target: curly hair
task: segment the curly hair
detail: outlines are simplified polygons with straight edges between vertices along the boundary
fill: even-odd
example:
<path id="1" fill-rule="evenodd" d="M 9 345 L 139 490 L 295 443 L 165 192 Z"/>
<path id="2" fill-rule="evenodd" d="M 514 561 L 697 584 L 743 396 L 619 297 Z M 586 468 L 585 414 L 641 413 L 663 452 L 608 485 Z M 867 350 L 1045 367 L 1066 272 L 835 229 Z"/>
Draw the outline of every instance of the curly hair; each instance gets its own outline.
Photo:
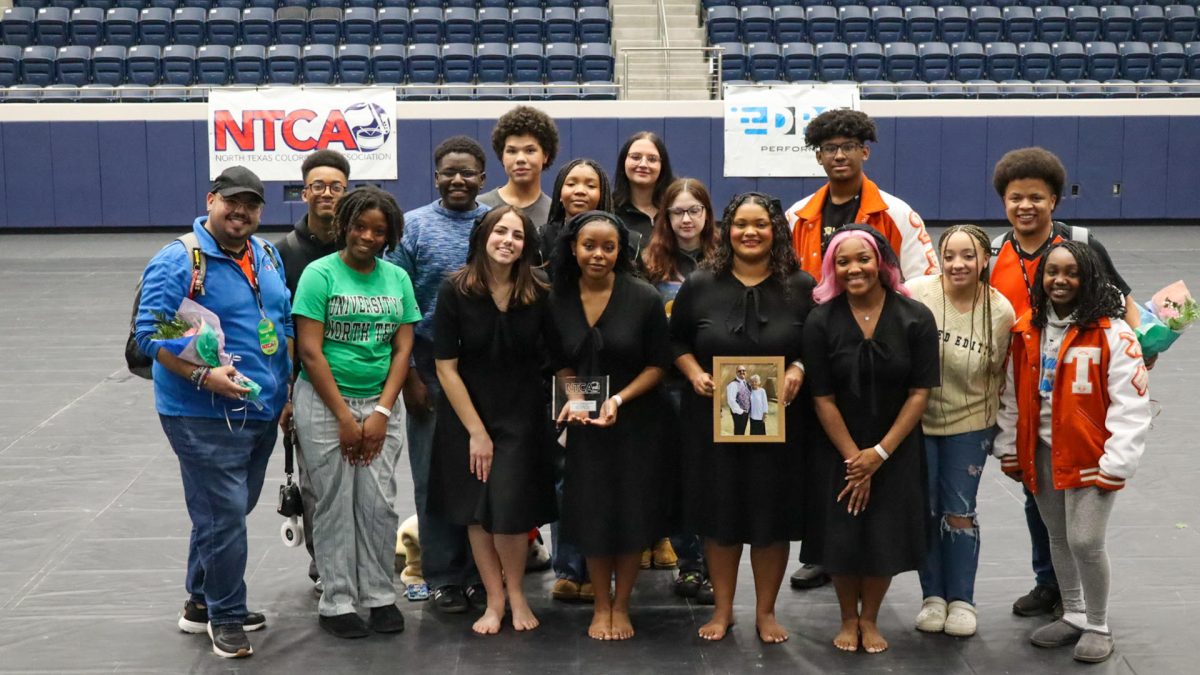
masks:
<path id="1" fill-rule="evenodd" d="M 349 181 L 351 169 L 349 162 L 343 154 L 335 150 L 326 149 L 316 151 L 307 156 L 301 165 L 302 179 L 306 184 L 309 172 L 318 167 L 328 167 L 340 171 Z"/>
<path id="2" fill-rule="evenodd" d="M 403 212 L 392 195 L 377 187 L 368 185 L 349 191 L 338 201 L 333 218 L 336 247 L 340 250 L 345 248 L 347 233 L 351 226 L 356 223 L 364 212 L 374 209 L 381 210 L 387 223 L 386 250 L 394 250 L 402 235 L 404 224 Z"/>
<path id="3" fill-rule="evenodd" d="M 447 138 L 436 147 L 433 155 L 435 168 L 446 155 L 452 153 L 459 153 L 471 155 L 476 159 L 479 165 L 480 171 L 486 171 L 486 155 L 481 145 L 474 139 L 464 135 L 458 135 Z"/>
<path id="4" fill-rule="evenodd" d="M 772 226 L 772 241 L 769 267 L 771 276 L 787 288 L 787 278 L 800 269 L 792 244 L 792 240 L 786 217 L 781 204 L 777 198 L 758 192 L 746 192 L 734 196 L 725 209 L 720 224 L 717 245 L 710 255 L 705 258 L 701 266 L 717 275 L 732 273 L 734 256 L 730 234 L 736 214 L 740 207 L 747 203 L 758 205 L 768 213 Z"/>
<path id="5" fill-rule="evenodd" d="M 701 259 L 705 259 L 716 249 L 718 237 L 711 198 L 703 183 L 693 178 L 681 178 L 672 182 L 663 193 L 654 222 L 650 242 L 642 252 L 643 268 L 647 279 L 652 282 L 672 280 L 679 275 L 676 263 L 679 248 L 676 236 L 670 223 L 668 209 L 681 194 L 688 193 L 705 209 L 703 225 L 699 234 L 701 249 Z"/>
<path id="6" fill-rule="evenodd" d="M 1044 274 L 1046 265 L 1051 253 L 1060 248 L 1067 250 L 1074 258 L 1078 268 L 1079 288 L 1074 301 L 1074 324 L 1081 326 L 1092 326 L 1101 318 L 1124 318 L 1126 309 L 1125 300 L 1120 291 L 1110 283 L 1104 268 L 1097 256 L 1086 243 L 1071 241 L 1061 241 L 1050 246 L 1039 260 L 1032 291 L 1032 324 L 1041 330 L 1046 327 L 1050 311 L 1049 297 L 1045 289 Z"/>
<path id="7" fill-rule="evenodd" d="M 1009 184 L 1014 181 L 1024 179 L 1041 179 L 1050 187 L 1057 200 L 1061 201 L 1063 189 L 1067 176 L 1065 167 L 1059 158 L 1053 153 L 1041 147 L 1028 147 L 1008 151 L 995 165 L 993 176 L 993 186 L 999 196 L 1004 199 Z"/>
<path id="8" fill-rule="evenodd" d="M 659 204 L 666 188 L 674 179 L 673 172 L 667 148 L 664 141 L 655 133 L 648 131 L 641 131 L 633 134 L 625 142 L 619 152 L 614 177 L 613 200 L 614 204 L 620 206 L 631 204 L 631 187 L 625 168 L 625 163 L 632 145 L 639 140 L 648 140 L 654 145 L 660 157 L 660 172 L 653 190 L 652 200 L 655 205 Z"/>
<path id="9" fill-rule="evenodd" d="M 530 106 L 520 105 L 507 112 L 499 118 L 491 136 L 492 147 L 497 157 L 502 157 L 506 142 L 509 137 L 529 135 L 535 138 L 546 156 L 546 161 L 543 170 L 553 164 L 558 152 L 559 136 L 555 122 L 548 114 Z"/>
<path id="10" fill-rule="evenodd" d="M 575 253 L 575 245 L 578 234 L 584 226 L 594 222 L 609 222 L 618 232 L 618 246 L 617 259 L 613 270 L 615 274 L 635 274 L 629 243 L 629 230 L 618 215 L 600 210 L 593 210 L 576 215 L 568 222 L 555 242 L 550 262 L 551 277 L 555 288 L 560 292 L 569 292 L 575 288 L 582 274 Z"/>
<path id="11" fill-rule="evenodd" d="M 477 219 L 469 237 L 468 253 L 466 263 L 449 277 L 454 286 L 461 294 L 469 296 L 487 296 L 491 293 L 488 283 L 486 244 L 498 222 L 505 216 L 511 213 L 517 216 L 522 224 L 524 236 L 522 253 L 511 269 L 511 306 L 528 305 L 534 303 L 549 286 L 535 271 L 538 264 L 539 244 L 537 229 L 524 211 L 518 207 L 505 205 L 488 211 Z"/>
<path id="12" fill-rule="evenodd" d="M 612 194 L 608 177 L 601 165 L 594 160 L 586 158 L 579 158 L 571 161 L 560 169 L 556 177 L 553 188 L 550 194 L 551 206 L 548 214 L 547 223 L 564 223 L 566 219 L 566 211 L 561 202 L 561 194 L 565 181 L 572 170 L 580 165 L 586 165 L 595 171 L 599 179 L 600 195 L 596 210 L 605 211 L 612 211 Z"/>
<path id="13" fill-rule="evenodd" d="M 804 137 L 806 146 L 811 149 L 818 149 L 825 141 L 839 136 L 858 140 L 864 144 L 868 141 L 877 142 L 876 127 L 872 119 L 863 112 L 849 109 L 832 109 L 822 113 L 810 121 L 805 128 Z"/>

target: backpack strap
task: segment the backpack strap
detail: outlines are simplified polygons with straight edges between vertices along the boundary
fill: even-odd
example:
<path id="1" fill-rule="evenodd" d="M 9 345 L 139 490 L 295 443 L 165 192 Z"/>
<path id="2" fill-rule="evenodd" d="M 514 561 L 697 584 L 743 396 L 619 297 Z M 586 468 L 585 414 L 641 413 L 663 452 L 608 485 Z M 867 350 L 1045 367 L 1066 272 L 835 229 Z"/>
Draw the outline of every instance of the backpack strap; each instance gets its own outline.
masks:
<path id="1" fill-rule="evenodd" d="M 200 247 L 199 239 L 193 231 L 176 238 L 185 246 L 191 261 L 192 271 L 187 296 L 190 300 L 196 296 L 205 294 L 204 282 L 206 275 L 206 256 Z"/>
<path id="2" fill-rule="evenodd" d="M 1006 239 L 1008 233 L 1006 232 L 993 238 L 991 242 L 991 254 L 993 257 L 998 255 Z"/>

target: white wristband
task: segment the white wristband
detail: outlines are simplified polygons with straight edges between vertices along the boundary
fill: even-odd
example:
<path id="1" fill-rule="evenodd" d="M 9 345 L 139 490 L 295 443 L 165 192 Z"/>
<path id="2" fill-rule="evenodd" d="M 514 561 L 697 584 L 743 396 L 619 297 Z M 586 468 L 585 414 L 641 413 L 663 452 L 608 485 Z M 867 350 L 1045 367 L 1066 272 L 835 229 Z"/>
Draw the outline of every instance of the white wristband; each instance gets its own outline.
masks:
<path id="1" fill-rule="evenodd" d="M 615 401 L 618 407 L 619 407 L 623 404 L 623 400 L 621 396 L 618 394 L 614 394 L 611 398 Z"/>
<path id="2" fill-rule="evenodd" d="M 876 453 L 881 457 L 881 459 L 886 461 L 890 456 L 888 452 L 883 449 L 881 445 L 876 444 L 873 448 Z"/>
<path id="3" fill-rule="evenodd" d="M 390 409 L 385 407 L 381 405 L 376 405 L 374 408 L 374 412 L 377 412 L 381 414 L 390 419 L 392 412 Z"/>
<path id="4" fill-rule="evenodd" d="M 798 367 L 802 372 L 802 373 L 806 372 L 804 364 L 798 359 L 790 363 L 790 365 Z"/>

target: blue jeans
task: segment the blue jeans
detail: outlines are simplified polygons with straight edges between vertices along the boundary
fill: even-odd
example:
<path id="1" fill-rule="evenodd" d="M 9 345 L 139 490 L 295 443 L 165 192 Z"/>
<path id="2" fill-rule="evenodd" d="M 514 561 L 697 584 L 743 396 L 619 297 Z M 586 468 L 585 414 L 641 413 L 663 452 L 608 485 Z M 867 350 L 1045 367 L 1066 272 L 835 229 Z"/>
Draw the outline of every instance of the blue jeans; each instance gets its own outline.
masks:
<path id="1" fill-rule="evenodd" d="M 1037 585 L 1049 587 L 1057 590 L 1059 586 L 1056 574 L 1053 565 L 1048 532 L 1036 503 L 1034 496 L 1027 488 L 1023 488 L 1025 496 L 1025 503 L 1024 508 L 1028 530 L 1030 534 L 1032 551 L 1032 565 Z"/>
<path id="2" fill-rule="evenodd" d="M 973 604 L 973 594 L 979 556 L 980 537 L 976 513 L 976 501 L 979 483 L 987 458 L 991 451 L 994 434 L 992 428 L 978 431 L 944 436 L 926 435 L 924 439 L 928 468 L 928 527 L 939 535 L 932 538 L 926 561 L 919 571 L 923 597 L 941 597 L 949 602 L 959 600 Z M 966 528 L 953 526 L 947 521 L 951 516 L 971 519 L 971 526 Z"/>
<path id="3" fill-rule="evenodd" d="M 161 425 L 179 461 L 187 509 L 192 522 L 185 587 L 193 602 L 206 605 L 212 625 L 241 624 L 247 615 L 245 573 L 247 554 L 246 518 L 259 500 L 267 465 L 277 437 L 277 421 L 251 420 L 235 421 L 231 431 L 225 419 L 170 416 L 160 415 Z"/>
<path id="4" fill-rule="evenodd" d="M 447 586 L 466 586 L 481 582 L 469 546 L 466 527 L 450 524 L 427 513 L 427 502 L 436 415 L 436 409 L 424 414 L 419 411 L 409 411 L 407 418 L 408 443 L 421 550 L 422 571 L 426 582 L 431 589 Z M 428 400 L 435 407 L 442 390 L 435 376 L 422 374 L 428 393 Z"/>

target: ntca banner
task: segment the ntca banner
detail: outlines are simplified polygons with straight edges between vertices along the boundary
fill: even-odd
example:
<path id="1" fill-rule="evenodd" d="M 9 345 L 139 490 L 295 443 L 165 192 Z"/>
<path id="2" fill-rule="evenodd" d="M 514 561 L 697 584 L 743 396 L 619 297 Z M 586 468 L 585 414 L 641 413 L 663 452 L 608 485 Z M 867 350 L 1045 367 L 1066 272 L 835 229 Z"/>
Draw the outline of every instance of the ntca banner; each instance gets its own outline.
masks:
<path id="1" fill-rule="evenodd" d="M 348 158 L 354 179 L 395 180 L 398 175 L 394 93 L 389 89 L 335 89 L 274 88 L 252 91 L 212 90 L 208 106 L 209 171 L 211 180 L 231 165 L 241 165 L 251 169 L 264 181 L 295 181 L 301 179 L 300 168 L 306 156 L 315 150 L 330 149 L 343 153 Z"/>
<path id="2" fill-rule="evenodd" d="M 825 110 L 836 108 L 858 109 L 858 87 L 850 85 L 726 85 L 724 91 L 724 175 L 728 177 L 824 177 L 825 173 L 816 160 L 814 151 L 804 146 L 804 131 L 809 121 Z"/>

